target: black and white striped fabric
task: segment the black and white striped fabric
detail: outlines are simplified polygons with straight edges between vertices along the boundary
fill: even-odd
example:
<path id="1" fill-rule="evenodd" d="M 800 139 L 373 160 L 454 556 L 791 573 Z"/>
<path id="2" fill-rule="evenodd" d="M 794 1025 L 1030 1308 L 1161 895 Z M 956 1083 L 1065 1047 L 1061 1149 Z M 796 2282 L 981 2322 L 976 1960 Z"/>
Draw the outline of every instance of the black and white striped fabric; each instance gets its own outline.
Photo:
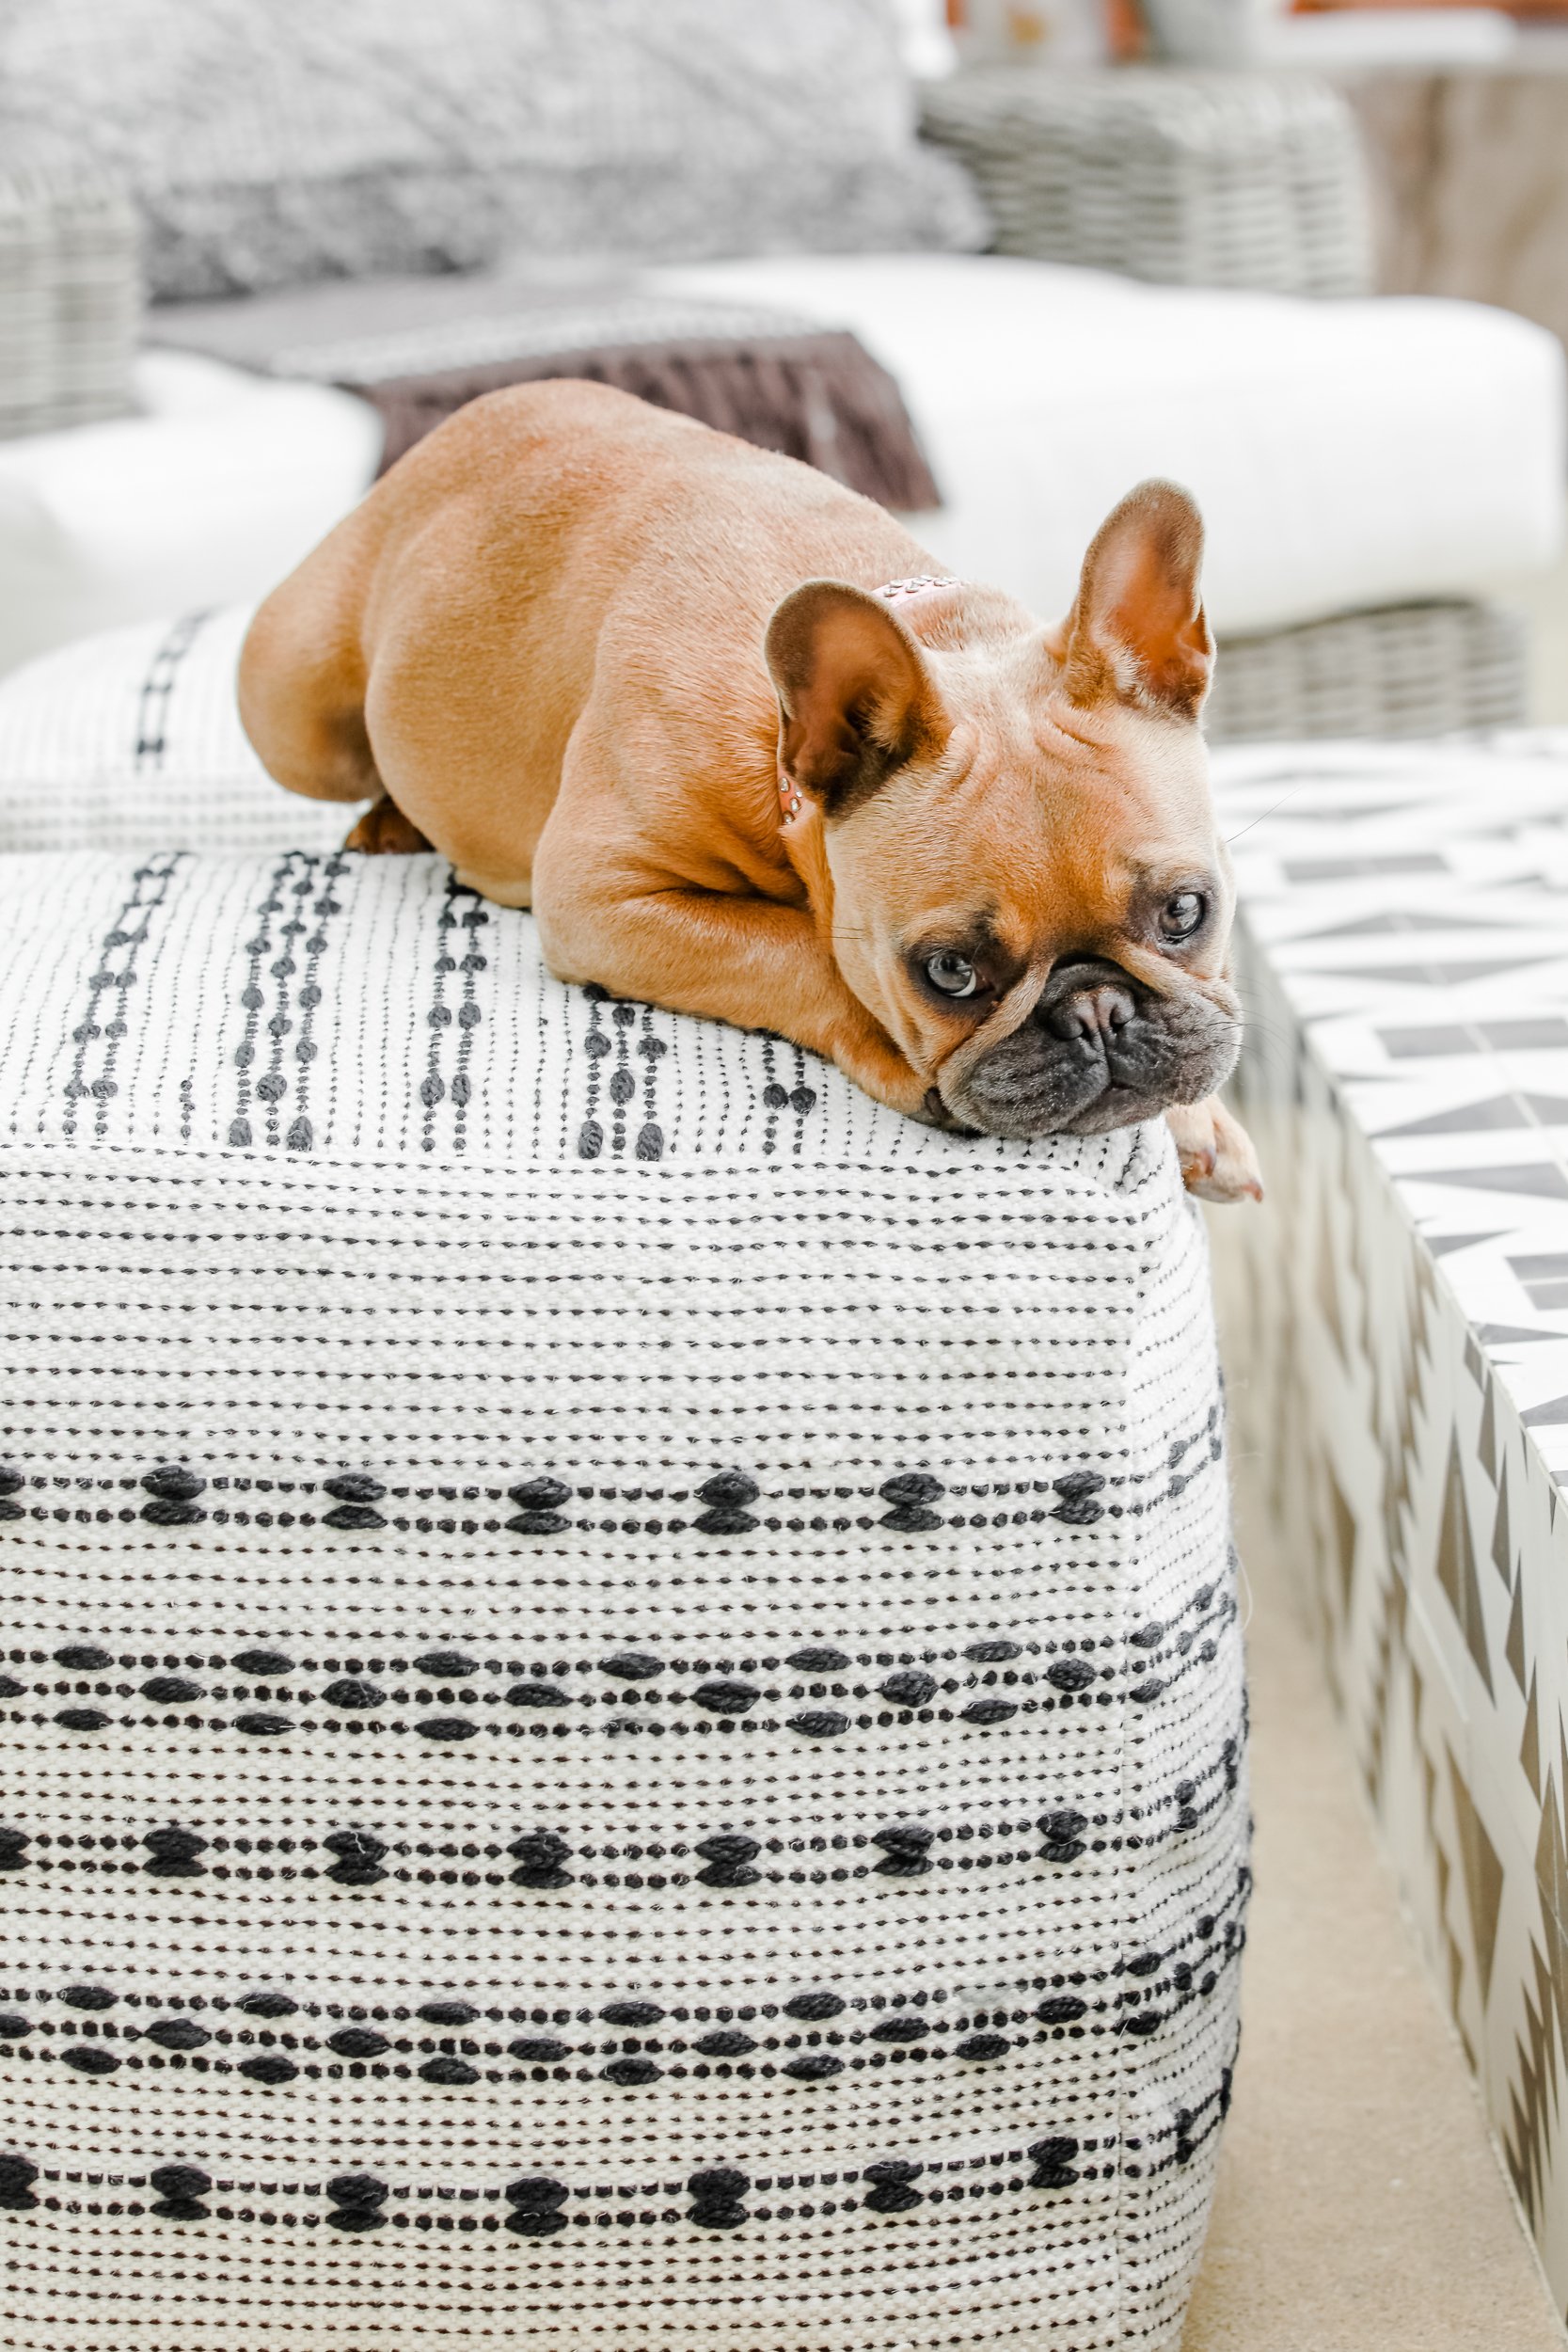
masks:
<path id="1" fill-rule="evenodd" d="M 0 1675 L 0 2223 L 15 2352 L 251 2352 L 262 2343 L 366 2352 L 501 2343 L 663 2352 L 887 2352 L 1175 2345 L 1230 2085 L 1247 1879 L 1242 1664 L 1204 1248 L 1163 1126 L 1035 1146 L 945 1138 L 888 1114 L 795 1048 L 550 981 L 527 917 L 476 900 L 434 859 L 359 861 L 319 842 L 198 852 L 158 824 L 142 843 L 70 848 L 70 780 L 55 769 L 53 850 L 0 857 L 0 1545 L 8 1625 Z M 219 630 L 196 635 L 160 697 L 166 775 L 239 774 Z M 88 825 L 143 734 L 132 632 L 76 660 Z"/>

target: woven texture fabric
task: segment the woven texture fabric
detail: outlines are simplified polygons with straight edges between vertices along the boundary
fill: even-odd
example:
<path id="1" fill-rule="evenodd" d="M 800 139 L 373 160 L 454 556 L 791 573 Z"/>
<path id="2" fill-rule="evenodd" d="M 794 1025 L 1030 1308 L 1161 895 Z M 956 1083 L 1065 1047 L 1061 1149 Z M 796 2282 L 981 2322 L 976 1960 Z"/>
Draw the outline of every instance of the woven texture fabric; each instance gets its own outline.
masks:
<path id="1" fill-rule="evenodd" d="M 325 10 L 311 0 L 11 0 L 0 16 L 0 125 L 9 148 L 86 154 L 113 168 L 135 197 L 146 229 L 149 284 L 158 299 L 205 298 L 338 277 L 480 266 L 509 246 L 565 257 L 626 252 L 666 259 L 774 249 L 970 246 L 984 241 L 984 211 L 960 169 L 915 142 L 912 98 L 885 0 L 794 0 L 783 15 L 735 0 L 582 0 L 571 8 L 524 0 L 337 0 Z"/>
<path id="2" fill-rule="evenodd" d="M 927 511 L 941 504 L 940 493 L 894 377 L 847 331 L 824 330 L 792 334 L 621 342 L 365 386 L 362 391 L 386 420 L 383 470 L 468 401 L 511 385 L 568 377 L 602 383 L 824 471 L 858 493 L 901 512 Z"/>
<path id="3" fill-rule="evenodd" d="M 0 2152 L 8 2341 L 21 2352 L 241 2352 L 499 2344 L 812 2352 L 1175 2344 L 1227 2099 L 1247 1877 L 1243 1702 L 1219 1401 L 1202 1238 L 1162 1124 L 1085 1141 L 959 1141 L 898 1120 L 793 1047 L 549 981 L 529 919 L 459 891 L 440 860 L 167 849 L 0 858 L 0 1560 L 7 1577 Z M 164 707 L 168 756 L 197 770 L 203 699 Z"/>
<path id="4" fill-rule="evenodd" d="M 924 95 L 923 131 L 969 167 L 994 217 L 997 251 L 1079 264 L 1166 283 L 1256 289 L 1300 295 L 1340 296 L 1371 292 L 1370 208 L 1354 119 L 1338 93 L 1294 76 L 1124 68 L 1112 72 L 1032 72 L 1006 68 L 975 70 L 930 87 Z"/>
<path id="5" fill-rule="evenodd" d="M 81 849 L 135 850 L 163 842 L 196 850 L 329 850 L 341 842 L 359 810 L 353 804 L 312 803 L 281 790 L 263 771 L 242 730 L 235 703 L 235 669 L 250 610 L 234 609 L 134 626 L 60 647 L 0 680 L 0 852 Z"/>

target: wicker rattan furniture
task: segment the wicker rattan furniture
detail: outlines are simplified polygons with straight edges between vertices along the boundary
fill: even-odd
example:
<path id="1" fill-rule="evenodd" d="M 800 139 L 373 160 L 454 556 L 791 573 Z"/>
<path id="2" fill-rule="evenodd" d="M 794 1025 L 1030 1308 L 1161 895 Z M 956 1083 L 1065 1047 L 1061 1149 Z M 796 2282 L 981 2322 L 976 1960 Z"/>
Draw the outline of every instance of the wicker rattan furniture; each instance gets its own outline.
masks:
<path id="1" fill-rule="evenodd" d="M 1168 283 L 1263 289 L 1317 297 L 1369 292 L 1371 273 L 1366 197 L 1354 120 L 1340 96 L 1306 79 L 1248 73 L 1187 73 L 1143 68 L 1110 72 L 1037 72 L 1005 67 L 977 70 L 928 87 L 924 99 L 924 134 L 963 159 L 994 215 L 998 251 L 1073 262 Z"/>
<path id="2" fill-rule="evenodd" d="M 1165 283 L 1259 289 L 1327 298 L 1369 293 L 1372 268 L 1369 204 L 1354 120 L 1342 96 L 1298 76 L 1145 70 L 1080 73 L 990 67 L 928 87 L 924 103 L 925 134 L 963 157 L 994 214 L 999 252 L 1077 263 Z M 1528 711 L 1523 623 L 1496 605 L 1449 598 L 1350 613 L 1302 627 L 1225 639 L 1207 725 L 1213 739 L 1413 735 L 1520 722 Z"/>
<path id="3" fill-rule="evenodd" d="M 1528 665 L 1523 618 L 1493 603 L 1435 601 L 1355 613 L 1258 636 L 1222 639 L 1205 728 L 1212 740 L 1413 736 L 1518 723 L 1528 708 Z"/>
<path id="4" fill-rule="evenodd" d="M 132 206 L 113 182 L 86 170 L 40 167 L 0 174 L 0 438 L 119 415 L 129 405 L 131 365 L 141 311 L 137 229 Z"/>

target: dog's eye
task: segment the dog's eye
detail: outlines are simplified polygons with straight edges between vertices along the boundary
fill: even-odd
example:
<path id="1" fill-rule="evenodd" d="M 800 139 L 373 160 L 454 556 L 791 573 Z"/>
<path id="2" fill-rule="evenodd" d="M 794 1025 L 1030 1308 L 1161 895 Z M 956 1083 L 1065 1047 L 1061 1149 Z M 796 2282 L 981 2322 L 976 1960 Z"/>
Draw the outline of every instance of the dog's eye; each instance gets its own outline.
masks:
<path id="1" fill-rule="evenodd" d="M 926 963 L 926 973 L 932 985 L 943 994 L 957 998 L 966 997 L 975 993 L 979 981 L 974 968 L 966 959 L 952 951 L 943 951 L 930 957 Z"/>
<path id="2" fill-rule="evenodd" d="M 1202 927 L 1208 914 L 1208 902 L 1203 894 L 1190 889 L 1175 893 L 1166 902 L 1160 916 L 1160 929 L 1166 941 L 1182 942 L 1192 939 Z"/>

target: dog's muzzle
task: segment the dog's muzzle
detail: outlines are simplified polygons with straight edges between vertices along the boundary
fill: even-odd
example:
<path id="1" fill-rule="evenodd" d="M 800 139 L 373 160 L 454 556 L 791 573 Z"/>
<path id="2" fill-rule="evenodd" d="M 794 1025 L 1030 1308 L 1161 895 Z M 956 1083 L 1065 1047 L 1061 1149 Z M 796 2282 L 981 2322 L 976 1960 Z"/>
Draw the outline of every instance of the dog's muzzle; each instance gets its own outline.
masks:
<path id="1" fill-rule="evenodd" d="M 1017 1137 L 1060 1133 L 1088 1135 L 1154 1117 L 1173 1104 L 1196 1101 L 1214 1090 L 1234 1067 L 1241 1029 L 1234 1013 L 1188 985 L 1180 995 L 1159 996 L 1108 960 L 1080 959 L 1056 965 L 1026 1019 L 988 1053 L 942 1086 L 942 1101 L 957 1120 L 986 1132 Z"/>

